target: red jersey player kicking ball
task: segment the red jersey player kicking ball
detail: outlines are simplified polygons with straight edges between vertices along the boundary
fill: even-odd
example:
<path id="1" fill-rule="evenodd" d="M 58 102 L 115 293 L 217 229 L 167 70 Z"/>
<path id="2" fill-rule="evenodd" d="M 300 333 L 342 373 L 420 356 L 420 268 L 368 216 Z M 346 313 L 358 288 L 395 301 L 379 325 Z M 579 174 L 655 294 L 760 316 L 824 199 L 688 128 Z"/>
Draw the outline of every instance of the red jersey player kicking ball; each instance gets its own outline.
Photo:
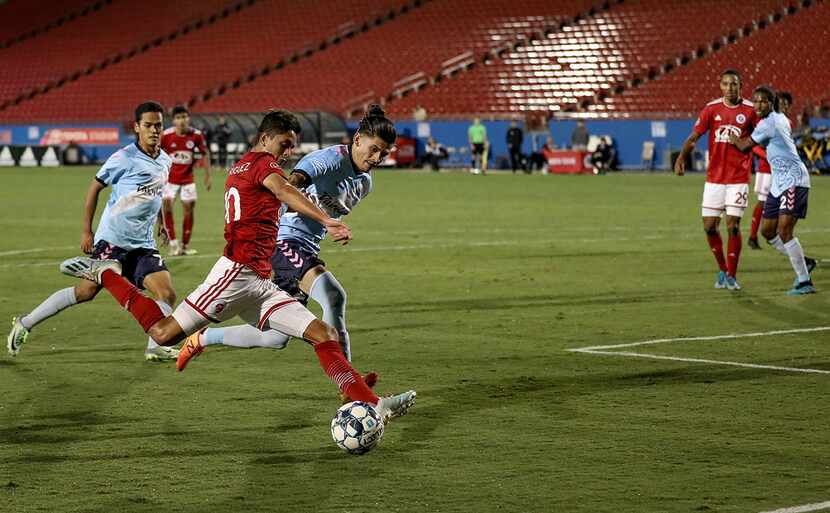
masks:
<path id="1" fill-rule="evenodd" d="M 171 156 L 173 161 L 168 181 L 162 193 L 164 227 L 170 245 L 169 256 L 194 255 L 196 250 L 188 248 L 192 232 L 197 191 L 193 169 L 197 161 L 201 159 L 200 155 L 204 156 L 203 162 L 210 163 L 205 137 L 202 132 L 190 126 L 190 114 L 186 107 L 180 105 L 172 109 L 173 126 L 164 131 L 161 142 L 162 149 Z M 183 211 L 183 220 L 181 242 L 176 238 L 175 225 L 173 214 L 173 206 L 177 195 L 181 199 Z M 208 163 L 204 165 L 205 174 L 204 183 L 207 190 L 212 190 Z"/>
<path id="2" fill-rule="evenodd" d="M 405 414 L 417 397 L 414 390 L 383 398 L 376 396 L 360 374 L 355 371 L 341 350 L 336 329 L 318 319 L 298 301 L 271 281 L 271 258 L 275 250 L 280 207 L 282 202 L 290 209 L 323 225 L 333 240 L 345 243 L 351 238 L 351 232 L 345 224 L 330 217 L 287 181 L 279 162 L 289 156 L 296 144 L 301 125 L 295 115 L 287 111 L 278 110 L 267 112 L 259 126 L 254 147 L 229 169 L 225 189 L 225 250 L 202 284 L 189 294 L 170 316 L 165 317 L 158 305 L 120 275 L 120 263 L 112 260 L 93 260 L 87 257 L 77 257 L 61 263 L 61 273 L 92 280 L 106 288 L 121 305 L 130 312 L 148 334 L 160 345 L 171 346 L 213 323 L 222 322 L 236 316 L 261 330 L 276 330 L 290 336 L 303 339 L 312 346 L 325 373 L 340 386 L 340 392 L 352 400 L 371 403 L 384 421 Z M 203 350 L 198 337 L 191 337 L 180 350 L 198 354 Z"/>
<path id="3" fill-rule="evenodd" d="M 692 151 L 698 139 L 709 131 L 709 162 L 702 204 L 703 224 L 708 243 L 719 267 L 719 273 L 714 287 L 720 289 L 741 290 L 736 278 L 742 243 L 740 228 L 740 220 L 748 204 L 748 187 L 751 169 L 751 155 L 740 152 L 729 141 L 729 135 L 734 134 L 740 138 L 749 136 L 757 123 L 757 117 L 752 103 L 741 98 L 741 79 L 737 71 L 729 69 L 720 74 L 720 87 L 723 97 L 709 102 L 700 114 L 674 165 L 675 173 L 680 176 L 685 174 L 687 157 Z M 721 217 L 725 214 L 728 235 L 728 252 L 724 259 L 723 244 L 719 229 Z"/>

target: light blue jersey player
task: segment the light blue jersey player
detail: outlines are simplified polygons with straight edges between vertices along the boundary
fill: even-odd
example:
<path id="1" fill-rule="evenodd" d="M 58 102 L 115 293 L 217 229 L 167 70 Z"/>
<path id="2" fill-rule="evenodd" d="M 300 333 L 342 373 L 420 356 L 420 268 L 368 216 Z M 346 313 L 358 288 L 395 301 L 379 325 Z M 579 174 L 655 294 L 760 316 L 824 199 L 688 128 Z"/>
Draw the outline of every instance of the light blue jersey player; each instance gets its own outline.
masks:
<path id="1" fill-rule="evenodd" d="M 794 228 L 798 220 L 806 218 L 810 185 L 810 178 L 805 165 L 799 157 L 791 135 L 791 127 L 788 117 L 776 111 L 778 101 L 775 91 L 767 86 L 758 86 L 753 93 L 753 105 L 760 120 L 750 137 L 741 139 L 732 135 L 731 142 L 743 151 L 747 151 L 757 144 L 765 146 L 768 161 L 771 167 L 772 183 L 769 195 L 764 205 L 763 220 L 761 231 L 767 242 L 788 257 L 796 274 L 794 285 L 786 294 L 797 295 L 816 293 L 809 271 L 815 266 L 815 260 L 805 257 L 802 247 L 798 239 L 794 237 Z"/>
<path id="2" fill-rule="evenodd" d="M 371 107 L 361 122 L 351 144 L 331 146 L 308 154 L 298 163 L 288 179 L 292 184 L 305 192 L 323 210 L 330 216 L 337 219 L 349 214 L 357 204 L 371 192 L 373 185 L 370 171 L 387 157 L 397 137 L 394 124 L 386 118 L 382 109 L 376 105 Z M 323 320 L 337 329 L 344 354 L 351 361 L 351 348 L 345 321 L 346 293 L 341 285 L 319 257 L 320 244 L 326 233 L 324 228 L 316 222 L 287 210 L 281 215 L 276 252 L 272 259 L 274 275 L 273 280 L 279 287 L 304 301 L 310 297 L 322 306 Z M 281 349 L 287 344 L 289 337 L 276 331 L 261 332 L 249 326 L 237 326 L 229 328 L 210 328 L 203 336 L 203 345 L 221 344 L 238 347 L 266 347 Z M 375 376 L 367 376 L 366 383 L 373 383 Z"/>
<path id="3" fill-rule="evenodd" d="M 120 262 L 123 276 L 138 287 L 149 289 L 164 312 L 171 312 L 176 299 L 170 275 L 156 247 L 152 232 L 162 203 L 162 190 L 166 184 L 172 160 L 160 147 L 160 138 L 163 127 L 163 107 L 156 102 L 147 102 L 138 106 L 135 113 L 136 142 L 117 151 L 102 166 L 90 184 L 86 197 L 80 247 L 82 251 L 97 259 L 112 259 Z M 48 318 L 73 305 L 92 300 L 100 290 L 100 286 L 91 281 L 82 280 L 76 286 L 57 291 L 28 314 L 15 317 L 7 341 L 7 350 L 13 356 L 18 354 L 31 329 Z M 149 339 L 144 358 L 151 361 L 175 360 L 178 350 L 159 346 Z M 107 187 L 113 188 L 95 233 L 91 230 L 100 192 Z"/>

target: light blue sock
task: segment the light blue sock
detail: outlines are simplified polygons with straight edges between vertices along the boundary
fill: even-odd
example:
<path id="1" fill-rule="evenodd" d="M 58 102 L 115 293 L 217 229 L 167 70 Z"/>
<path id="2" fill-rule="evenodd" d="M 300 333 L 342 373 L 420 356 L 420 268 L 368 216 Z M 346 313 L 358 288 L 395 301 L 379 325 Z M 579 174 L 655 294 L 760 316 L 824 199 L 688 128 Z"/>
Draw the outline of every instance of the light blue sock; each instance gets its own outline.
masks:
<path id="1" fill-rule="evenodd" d="M 346 328 L 345 313 L 347 297 L 346 292 L 331 272 L 327 271 L 319 276 L 314 282 L 309 292 L 309 296 L 322 306 L 323 312 L 323 321 L 335 328 L 338 333 L 340 346 L 348 362 L 352 359 L 349 334 Z"/>
<path id="2" fill-rule="evenodd" d="M 222 345 L 243 348 L 247 348 L 260 347 L 274 349 L 281 349 L 285 348 L 290 338 L 289 336 L 275 330 L 271 330 L 261 331 L 255 327 L 247 324 L 222 328 L 211 328 L 207 329 L 202 338 L 202 345 Z"/>
<path id="3" fill-rule="evenodd" d="M 224 341 L 225 328 L 219 328 L 208 328 L 203 335 L 201 340 L 202 344 L 206 346 L 211 345 L 222 345 Z"/>

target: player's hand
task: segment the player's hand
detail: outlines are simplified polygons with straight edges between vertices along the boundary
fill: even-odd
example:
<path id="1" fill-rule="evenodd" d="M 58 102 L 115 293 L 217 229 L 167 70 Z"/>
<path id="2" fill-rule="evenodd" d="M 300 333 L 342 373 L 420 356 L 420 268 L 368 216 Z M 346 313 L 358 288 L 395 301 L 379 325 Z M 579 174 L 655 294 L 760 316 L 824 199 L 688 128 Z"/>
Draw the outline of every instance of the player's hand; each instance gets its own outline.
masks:
<path id="1" fill-rule="evenodd" d="M 80 246 L 81 251 L 85 254 L 92 254 L 93 248 L 94 234 L 90 231 L 85 231 L 81 233 Z"/>
<path id="2" fill-rule="evenodd" d="M 204 184 L 207 191 L 211 191 L 212 187 L 212 182 L 208 174 L 205 177 Z"/>
<path id="3" fill-rule="evenodd" d="M 675 162 L 674 169 L 675 174 L 682 177 L 685 173 L 686 167 L 686 159 L 681 155 L 679 155 Z"/>
<path id="4" fill-rule="evenodd" d="M 736 134 L 732 133 L 730 133 L 728 137 L 729 143 L 733 145 L 737 145 L 738 139 L 739 139 Z"/>
<path id="5" fill-rule="evenodd" d="M 341 245 L 346 245 L 352 238 L 351 232 L 348 226 L 340 221 L 331 219 L 324 224 L 324 225 L 328 233 L 334 241 L 343 243 Z"/>

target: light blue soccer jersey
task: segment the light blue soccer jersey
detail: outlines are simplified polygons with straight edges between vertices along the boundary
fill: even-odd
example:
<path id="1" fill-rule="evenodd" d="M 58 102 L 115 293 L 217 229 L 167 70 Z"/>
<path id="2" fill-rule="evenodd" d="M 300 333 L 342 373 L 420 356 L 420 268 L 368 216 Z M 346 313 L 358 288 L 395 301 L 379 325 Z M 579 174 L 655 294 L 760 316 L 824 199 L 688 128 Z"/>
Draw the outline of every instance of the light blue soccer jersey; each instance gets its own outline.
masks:
<path id="1" fill-rule="evenodd" d="M 810 187 L 810 178 L 806 167 L 799 157 L 791 135 L 791 127 L 789 119 L 782 113 L 772 112 L 760 121 L 751 135 L 753 141 L 766 147 L 767 158 L 772 171 L 772 182 L 770 192 L 772 196 L 777 197 L 791 187 Z"/>
<path id="2" fill-rule="evenodd" d="M 350 213 L 355 206 L 373 190 L 372 176 L 368 173 L 355 172 L 352 165 L 351 157 L 348 145 L 335 145 L 318 150 L 304 156 L 294 168 L 294 172 L 299 172 L 308 176 L 311 182 L 305 189 L 306 195 L 318 206 L 332 218 L 339 219 Z M 320 243 L 326 232 L 325 227 L 313 220 L 288 211 L 283 205 L 277 240 L 290 240 L 298 242 L 302 248 L 315 254 L 320 251 Z"/>
<path id="3" fill-rule="evenodd" d="M 97 228 L 94 239 L 96 244 L 102 239 L 125 250 L 144 248 L 156 249 L 153 235 L 153 229 L 162 204 L 161 193 L 167 181 L 172 160 L 170 156 L 162 150 L 154 160 L 134 143 L 116 151 L 104 164 L 95 176 L 100 183 L 113 187 L 110 196 Z"/>

